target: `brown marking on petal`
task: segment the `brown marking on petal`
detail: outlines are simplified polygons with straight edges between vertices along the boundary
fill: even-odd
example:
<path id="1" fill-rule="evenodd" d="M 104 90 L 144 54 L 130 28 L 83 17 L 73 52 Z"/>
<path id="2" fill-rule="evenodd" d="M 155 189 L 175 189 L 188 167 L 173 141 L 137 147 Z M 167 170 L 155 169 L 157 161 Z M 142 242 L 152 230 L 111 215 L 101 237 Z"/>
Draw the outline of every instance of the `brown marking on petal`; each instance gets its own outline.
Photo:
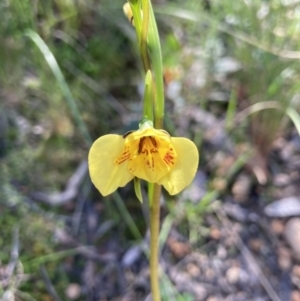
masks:
<path id="1" fill-rule="evenodd" d="M 152 177 L 156 171 L 161 174 L 165 173 L 172 168 L 175 163 L 176 157 L 176 153 L 171 143 L 167 144 L 168 142 L 164 139 L 158 136 L 152 135 L 154 136 L 145 136 L 140 138 L 134 142 L 135 148 L 131 147 L 128 147 L 128 154 L 124 151 L 118 158 L 117 163 L 121 163 L 128 159 L 129 163 L 129 172 L 135 175 L 135 173 L 143 173 Z M 135 160 L 137 160 L 139 165 L 134 165 Z"/>
<path id="2" fill-rule="evenodd" d="M 157 148 L 157 143 L 155 138 L 151 136 L 149 136 L 150 139 L 154 147 Z"/>
<path id="3" fill-rule="evenodd" d="M 163 159 L 166 164 L 170 165 L 174 165 L 174 154 L 172 150 L 172 148 L 170 148 L 168 152 L 165 155 Z"/>
<path id="4" fill-rule="evenodd" d="M 139 142 L 138 150 L 138 154 L 139 154 L 144 151 L 143 150 L 143 149 L 145 142 L 146 137 L 142 137 Z"/>
<path id="5" fill-rule="evenodd" d="M 125 146 L 123 152 L 116 158 L 115 162 L 116 164 L 120 164 L 124 162 L 130 158 L 130 156 L 129 147 Z"/>

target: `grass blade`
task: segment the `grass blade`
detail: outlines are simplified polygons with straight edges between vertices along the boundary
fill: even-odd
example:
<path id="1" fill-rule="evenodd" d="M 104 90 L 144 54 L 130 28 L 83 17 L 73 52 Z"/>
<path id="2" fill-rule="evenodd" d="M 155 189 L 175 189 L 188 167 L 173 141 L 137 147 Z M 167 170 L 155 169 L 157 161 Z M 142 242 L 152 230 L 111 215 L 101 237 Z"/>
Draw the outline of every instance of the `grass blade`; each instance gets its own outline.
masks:
<path id="1" fill-rule="evenodd" d="M 87 145 L 92 145 L 92 139 L 87 128 L 85 123 L 82 118 L 79 110 L 75 100 L 71 92 L 63 74 L 54 56 L 46 44 L 37 33 L 31 30 L 26 30 L 25 35 L 27 36 L 34 42 L 41 52 L 53 73 L 57 81 L 66 100 L 70 110 L 81 133 Z"/>

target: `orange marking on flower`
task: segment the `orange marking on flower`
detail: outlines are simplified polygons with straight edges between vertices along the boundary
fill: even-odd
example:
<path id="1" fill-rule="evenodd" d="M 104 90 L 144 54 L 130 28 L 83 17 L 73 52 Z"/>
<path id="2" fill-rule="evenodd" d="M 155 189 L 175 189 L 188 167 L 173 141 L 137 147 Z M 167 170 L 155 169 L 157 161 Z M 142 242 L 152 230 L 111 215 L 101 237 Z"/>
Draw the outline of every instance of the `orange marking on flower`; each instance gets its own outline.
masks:
<path id="1" fill-rule="evenodd" d="M 155 139 L 156 138 L 154 138 L 151 136 L 149 136 L 150 140 L 155 148 L 157 148 L 157 143 Z"/>
<path id="2" fill-rule="evenodd" d="M 168 152 L 165 155 L 163 159 L 166 164 L 170 165 L 174 165 L 174 152 L 172 152 L 172 148 L 170 148 Z"/>
<path id="3" fill-rule="evenodd" d="M 128 147 L 125 147 L 122 153 L 116 158 L 115 163 L 117 164 L 121 164 L 130 158 L 130 154 L 129 149 Z"/>
<path id="4" fill-rule="evenodd" d="M 143 153 L 143 149 L 145 142 L 146 137 L 142 137 L 139 142 L 138 153 L 139 155 L 142 151 Z"/>

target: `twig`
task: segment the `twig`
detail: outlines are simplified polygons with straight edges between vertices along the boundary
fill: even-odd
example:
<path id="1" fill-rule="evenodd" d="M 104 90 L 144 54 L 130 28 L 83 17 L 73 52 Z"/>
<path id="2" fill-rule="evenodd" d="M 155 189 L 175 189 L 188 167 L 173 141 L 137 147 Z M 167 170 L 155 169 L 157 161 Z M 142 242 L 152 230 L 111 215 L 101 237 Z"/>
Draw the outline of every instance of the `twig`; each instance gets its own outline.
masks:
<path id="1" fill-rule="evenodd" d="M 86 176 L 88 169 L 88 165 L 86 160 L 82 161 L 68 181 L 65 190 L 61 192 L 51 193 L 53 194 L 47 194 L 43 192 L 33 192 L 32 194 L 32 198 L 35 198 L 34 199 L 53 206 L 57 206 L 62 205 L 67 203 L 73 199 L 78 195 L 79 188 L 83 180 Z"/>
<path id="2" fill-rule="evenodd" d="M 231 236 L 235 244 L 240 251 L 242 255 L 245 259 L 249 267 L 255 275 L 269 296 L 272 301 L 281 301 L 281 300 L 273 288 L 261 269 L 259 265 L 250 251 L 243 242 L 238 233 L 233 233 L 234 228 L 232 224 L 227 217 L 226 214 L 222 208 L 218 208 L 215 212 L 218 217 L 222 223 L 228 235 Z"/>
<path id="3" fill-rule="evenodd" d="M 7 276 L 9 279 L 12 275 L 17 263 L 19 255 L 19 229 L 17 228 L 15 228 L 13 232 L 13 242 L 11 252 L 10 262 L 8 264 L 6 270 Z"/>

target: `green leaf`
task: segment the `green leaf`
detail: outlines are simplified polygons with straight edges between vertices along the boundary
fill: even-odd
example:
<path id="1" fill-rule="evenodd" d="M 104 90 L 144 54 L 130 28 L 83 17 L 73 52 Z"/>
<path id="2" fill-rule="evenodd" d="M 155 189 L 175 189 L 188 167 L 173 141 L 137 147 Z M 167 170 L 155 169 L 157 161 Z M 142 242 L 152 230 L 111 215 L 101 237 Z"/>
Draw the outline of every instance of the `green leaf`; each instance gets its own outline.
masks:
<path id="1" fill-rule="evenodd" d="M 141 186 L 140 179 L 136 177 L 134 179 L 134 185 L 135 193 L 138 199 L 141 203 L 143 203 L 143 199 L 141 190 Z"/>

